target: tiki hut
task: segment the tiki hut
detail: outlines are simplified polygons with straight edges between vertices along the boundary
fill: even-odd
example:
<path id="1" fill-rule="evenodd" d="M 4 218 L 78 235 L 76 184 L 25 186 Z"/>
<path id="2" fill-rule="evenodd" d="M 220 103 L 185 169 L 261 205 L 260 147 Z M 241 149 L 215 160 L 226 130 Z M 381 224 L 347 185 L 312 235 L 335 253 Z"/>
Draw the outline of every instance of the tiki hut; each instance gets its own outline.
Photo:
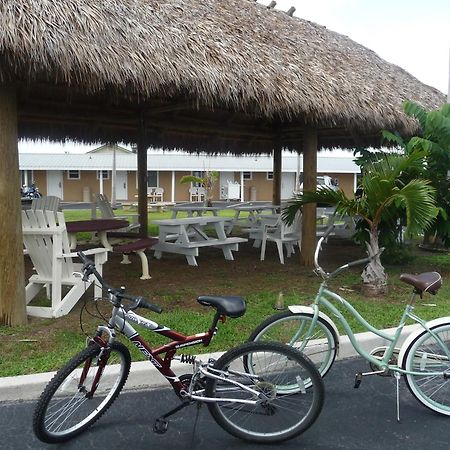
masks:
<path id="1" fill-rule="evenodd" d="M 383 60 L 373 52 L 346 37 L 315 24 L 266 7 L 252 0 L 95 0 L 3 0 L 0 5 L 0 156 L 3 161 L 0 170 L 0 201 L 7 212 L 1 219 L 0 272 L 0 323 L 11 323 L 24 316 L 23 295 L 23 266 L 20 215 L 17 138 L 47 138 L 61 141 L 68 138 L 84 142 L 121 141 L 138 144 L 140 199 L 146 196 L 146 149 L 151 145 L 168 149 L 181 148 L 194 152 L 274 153 L 274 201 L 280 197 L 281 148 L 305 153 L 305 188 L 315 185 L 316 153 L 320 147 L 380 145 L 380 129 L 394 129 L 404 133 L 416 132 L 416 124 L 402 115 L 402 101 L 409 98 L 428 108 L 438 107 L 445 99 L 439 91 L 424 85 L 402 69 Z M 313 235 L 315 223 L 314 208 L 305 210 L 303 233 Z M 312 240 L 304 239 L 303 264 L 311 264 Z M 147 225 L 146 202 L 140 202 L 141 224 Z"/>

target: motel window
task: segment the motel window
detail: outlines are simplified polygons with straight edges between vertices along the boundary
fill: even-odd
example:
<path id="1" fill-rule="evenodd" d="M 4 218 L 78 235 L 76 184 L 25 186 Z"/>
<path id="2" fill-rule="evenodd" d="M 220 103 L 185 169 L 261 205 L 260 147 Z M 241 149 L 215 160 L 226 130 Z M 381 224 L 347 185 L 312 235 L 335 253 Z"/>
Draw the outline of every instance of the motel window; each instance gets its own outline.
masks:
<path id="1" fill-rule="evenodd" d="M 243 179 L 246 180 L 252 180 L 252 173 L 253 172 L 245 171 L 243 173 Z"/>
<path id="2" fill-rule="evenodd" d="M 80 171 L 78 170 L 68 170 L 68 179 L 71 180 L 79 180 L 80 178 Z"/>
<path id="3" fill-rule="evenodd" d="M 109 178 L 109 171 L 107 170 L 103 170 L 101 171 L 97 171 L 97 179 L 100 180 L 100 174 L 102 174 L 103 181 L 104 180 L 108 180 Z"/>
<path id="4" fill-rule="evenodd" d="M 267 172 L 267 180 L 273 180 L 273 172 Z"/>

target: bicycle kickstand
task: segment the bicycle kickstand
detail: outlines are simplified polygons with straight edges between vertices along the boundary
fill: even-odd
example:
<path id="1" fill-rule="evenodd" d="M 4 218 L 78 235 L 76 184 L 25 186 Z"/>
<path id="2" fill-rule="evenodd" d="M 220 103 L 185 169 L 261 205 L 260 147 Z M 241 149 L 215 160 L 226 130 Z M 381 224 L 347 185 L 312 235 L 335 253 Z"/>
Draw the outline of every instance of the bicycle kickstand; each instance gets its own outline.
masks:
<path id="1" fill-rule="evenodd" d="M 401 377 L 400 373 L 395 371 L 394 376 L 396 380 L 396 394 L 397 412 L 397 421 L 400 422 L 400 400 L 399 385 L 399 381 Z"/>
<path id="2" fill-rule="evenodd" d="M 154 432 L 159 434 L 163 434 L 167 431 L 169 422 L 166 419 L 177 412 L 191 404 L 191 402 L 187 401 L 185 401 L 165 414 L 156 419 L 154 423 L 153 430 Z"/>

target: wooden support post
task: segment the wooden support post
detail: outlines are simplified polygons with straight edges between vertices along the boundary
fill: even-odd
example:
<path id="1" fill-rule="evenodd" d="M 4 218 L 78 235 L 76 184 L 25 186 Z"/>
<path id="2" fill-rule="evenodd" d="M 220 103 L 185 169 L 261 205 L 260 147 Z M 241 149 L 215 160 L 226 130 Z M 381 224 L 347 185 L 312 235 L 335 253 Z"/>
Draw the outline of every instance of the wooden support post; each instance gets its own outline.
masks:
<path id="1" fill-rule="evenodd" d="M 0 86 L 0 158 L 2 162 L 0 166 L 0 202 L 3 211 L 0 217 L 0 325 L 21 325 L 27 322 L 24 281 L 24 264 L 22 230 L 21 220 L 20 179 L 18 156 L 17 115 L 15 90 L 13 86 Z"/>
<path id="2" fill-rule="evenodd" d="M 140 228 L 139 234 L 145 238 L 148 234 L 148 220 L 147 175 L 147 151 L 148 147 L 146 142 L 143 121 L 141 120 L 139 137 L 137 145 L 137 158 L 138 180 L 138 208 Z"/>
<path id="3" fill-rule="evenodd" d="M 302 266 L 312 268 L 314 263 L 314 255 L 316 239 L 316 204 L 308 204 L 303 206 L 302 227 L 302 243 L 300 255 L 300 261 Z M 303 158 L 303 171 L 304 175 L 303 184 L 304 191 L 315 191 L 317 186 L 317 162 L 318 140 L 316 129 L 305 129 L 304 137 Z"/>
<path id="4" fill-rule="evenodd" d="M 274 141 L 273 162 L 273 192 L 272 205 L 280 205 L 281 201 L 281 186 L 282 164 L 282 147 L 279 140 Z"/>

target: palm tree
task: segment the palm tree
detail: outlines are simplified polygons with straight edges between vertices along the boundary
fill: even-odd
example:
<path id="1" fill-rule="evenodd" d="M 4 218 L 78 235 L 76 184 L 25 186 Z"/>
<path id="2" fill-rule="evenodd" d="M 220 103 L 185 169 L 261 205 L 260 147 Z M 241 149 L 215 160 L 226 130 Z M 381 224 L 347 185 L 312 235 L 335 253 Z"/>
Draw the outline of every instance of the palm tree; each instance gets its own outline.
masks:
<path id="1" fill-rule="evenodd" d="M 186 175 L 181 178 L 180 183 L 197 183 L 201 186 L 205 188 L 205 202 L 206 206 L 212 206 L 212 192 L 214 185 L 216 181 L 219 177 L 219 172 L 215 171 L 210 171 L 208 170 L 204 172 L 202 177 L 191 175 Z"/>
<path id="2" fill-rule="evenodd" d="M 424 236 L 424 244 L 428 244 L 450 246 L 450 181 L 448 175 L 450 168 L 450 104 L 444 104 L 438 109 L 431 111 L 427 111 L 417 103 L 406 101 L 403 106 L 405 112 L 409 117 L 417 119 L 421 129 L 420 135 L 412 137 L 408 140 L 404 140 L 400 135 L 384 131 L 382 136 L 387 140 L 403 148 L 405 153 L 409 153 L 415 150 L 422 150 L 427 152 L 426 163 L 422 168 L 420 176 L 429 180 L 436 191 L 436 201 L 439 208 L 439 212 L 433 225 Z"/>
<path id="3" fill-rule="evenodd" d="M 307 203 L 323 203 L 336 207 L 336 215 L 358 216 L 364 222 L 369 236 L 366 244 L 368 256 L 372 258 L 371 262 L 367 265 L 362 274 L 364 291 L 379 294 L 387 292 L 387 277 L 380 259 L 379 236 L 378 226 L 383 218 L 387 218 L 400 209 L 404 210 L 406 214 L 406 223 L 408 232 L 418 232 L 429 227 L 432 223 L 437 213 L 434 197 L 434 188 L 429 185 L 429 181 L 418 179 L 412 179 L 406 175 L 410 170 L 414 171 L 423 166 L 426 152 L 418 150 L 407 155 L 391 153 L 387 153 L 368 161 L 363 167 L 362 190 L 361 196 L 349 198 L 342 190 L 336 191 L 330 188 L 321 188 L 314 192 L 305 191 L 296 195 L 289 203 L 287 207 L 283 212 L 283 220 L 289 224 L 293 222 L 296 213 Z"/>

